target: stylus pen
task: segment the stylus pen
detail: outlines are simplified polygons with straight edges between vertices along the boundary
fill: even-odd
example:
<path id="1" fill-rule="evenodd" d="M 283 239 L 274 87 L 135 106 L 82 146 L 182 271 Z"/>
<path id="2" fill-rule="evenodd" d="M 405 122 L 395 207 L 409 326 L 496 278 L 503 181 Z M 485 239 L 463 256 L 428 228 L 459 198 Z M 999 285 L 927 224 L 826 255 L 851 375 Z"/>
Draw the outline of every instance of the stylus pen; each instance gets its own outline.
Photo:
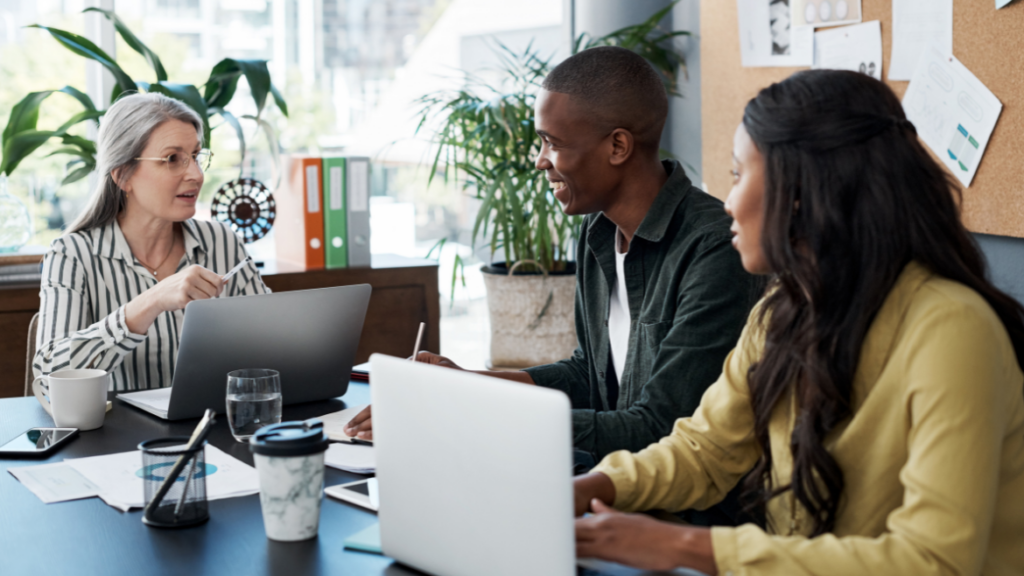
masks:
<path id="1" fill-rule="evenodd" d="M 419 326 L 418 333 L 416 338 L 415 345 L 412 357 L 410 359 L 411 361 L 415 361 L 421 344 L 422 338 L 425 328 L 425 322 L 421 322 Z"/>
<path id="2" fill-rule="evenodd" d="M 229 279 L 243 268 L 245 267 L 249 260 L 244 260 L 238 264 L 222 277 L 222 282 L 227 282 Z"/>

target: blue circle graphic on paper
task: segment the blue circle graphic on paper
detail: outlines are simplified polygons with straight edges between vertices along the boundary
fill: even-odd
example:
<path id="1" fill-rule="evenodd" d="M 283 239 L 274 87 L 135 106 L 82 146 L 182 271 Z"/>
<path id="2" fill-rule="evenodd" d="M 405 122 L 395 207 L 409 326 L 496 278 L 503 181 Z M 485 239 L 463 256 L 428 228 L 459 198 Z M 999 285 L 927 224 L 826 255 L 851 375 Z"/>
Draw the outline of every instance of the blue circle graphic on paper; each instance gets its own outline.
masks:
<path id="1" fill-rule="evenodd" d="M 136 475 L 145 480 L 158 481 L 162 482 L 166 478 L 165 474 L 168 473 L 173 466 L 174 462 L 165 462 L 144 467 L 137 470 Z M 197 479 L 210 476 L 218 470 L 216 466 L 209 463 L 204 463 L 205 470 L 201 470 L 194 473 L 193 479 Z M 176 482 L 184 482 L 187 470 L 179 475 Z"/>

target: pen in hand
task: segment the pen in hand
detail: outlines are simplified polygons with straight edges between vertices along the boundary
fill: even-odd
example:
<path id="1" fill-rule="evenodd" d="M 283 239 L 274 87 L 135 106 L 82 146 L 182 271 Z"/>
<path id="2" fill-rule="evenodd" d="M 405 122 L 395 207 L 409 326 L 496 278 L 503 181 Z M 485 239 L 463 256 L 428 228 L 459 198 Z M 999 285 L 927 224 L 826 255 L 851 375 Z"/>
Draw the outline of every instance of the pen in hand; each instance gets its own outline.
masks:
<path id="1" fill-rule="evenodd" d="M 413 353 L 410 360 L 415 362 L 421 345 L 422 339 L 423 334 L 425 329 L 425 322 L 421 322 L 419 326 L 418 333 L 416 339 Z"/>

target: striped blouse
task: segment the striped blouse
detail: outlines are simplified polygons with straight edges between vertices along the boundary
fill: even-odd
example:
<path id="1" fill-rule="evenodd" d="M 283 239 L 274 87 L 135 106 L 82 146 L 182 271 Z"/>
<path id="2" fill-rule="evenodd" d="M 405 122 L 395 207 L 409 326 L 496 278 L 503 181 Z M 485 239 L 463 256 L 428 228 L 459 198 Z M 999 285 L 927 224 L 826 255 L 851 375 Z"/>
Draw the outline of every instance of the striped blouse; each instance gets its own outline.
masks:
<path id="1" fill-rule="evenodd" d="M 116 221 L 103 227 L 65 235 L 53 241 L 43 261 L 40 312 L 33 369 L 36 376 L 67 368 L 99 368 L 111 373 L 111 390 L 121 391 L 171 386 L 185 310 L 160 313 L 145 335 L 132 334 L 125 321 L 125 305 L 141 293 L 157 284 L 157 280 L 133 255 Z M 228 226 L 220 223 L 190 219 L 182 222 L 185 251 L 176 271 L 197 264 L 222 276 L 245 259 L 249 264 L 232 277 L 225 289 L 224 296 L 264 294 L 269 292 L 241 241 Z"/>

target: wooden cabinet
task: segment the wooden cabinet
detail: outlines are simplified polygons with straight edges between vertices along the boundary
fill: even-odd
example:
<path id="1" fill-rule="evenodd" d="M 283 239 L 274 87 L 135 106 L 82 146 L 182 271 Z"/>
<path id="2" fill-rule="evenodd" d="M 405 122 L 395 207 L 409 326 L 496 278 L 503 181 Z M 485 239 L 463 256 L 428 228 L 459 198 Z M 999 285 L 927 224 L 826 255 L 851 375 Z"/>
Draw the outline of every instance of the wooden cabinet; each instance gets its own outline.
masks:
<path id="1" fill-rule="evenodd" d="M 440 352 L 440 309 L 437 266 L 433 261 L 382 254 L 374 255 L 371 267 L 322 270 L 301 270 L 286 263 L 268 262 L 262 273 L 265 283 L 275 292 L 279 292 L 368 283 L 373 289 L 355 362 L 364 363 L 371 353 L 377 352 L 404 357 L 410 355 L 414 346 L 419 322 L 427 322 L 422 350 Z M 39 307 L 38 286 L 22 286 L 0 287 L 0 397 L 20 396 L 23 392 L 25 379 L 25 361 L 28 325 Z"/>

